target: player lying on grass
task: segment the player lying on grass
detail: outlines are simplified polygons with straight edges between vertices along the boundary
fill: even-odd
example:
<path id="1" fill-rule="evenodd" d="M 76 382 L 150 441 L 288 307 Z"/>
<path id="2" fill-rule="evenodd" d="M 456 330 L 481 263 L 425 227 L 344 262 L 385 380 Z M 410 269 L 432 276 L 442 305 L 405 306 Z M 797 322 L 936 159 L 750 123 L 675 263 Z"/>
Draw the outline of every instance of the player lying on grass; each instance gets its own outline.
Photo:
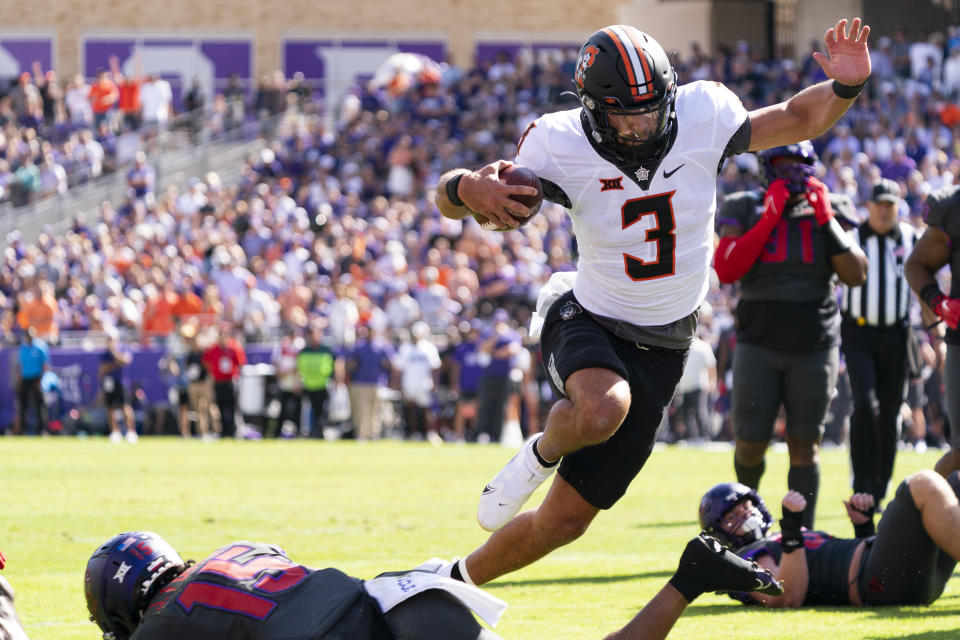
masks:
<path id="1" fill-rule="evenodd" d="M 10 585 L 6 579 L 0 576 L 0 640 L 27 640 L 27 637 L 18 618 L 14 605 L 14 594 Z M 0 570 L 5 567 L 6 559 L 5 555 L 0 551 Z"/>
<path id="2" fill-rule="evenodd" d="M 501 638 L 476 622 L 471 610 L 492 625 L 497 622 L 506 604 L 479 589 L 434 573 L 445 562 L 437 558 L 414 570 L 386 573 L 365 582 L 331 568 L 316 570 L 296 564 L 277 546 L 260 543 L 237 542 L 222 548 L 198 563 L 184 562 L 176 551 L 160 537 L 150 532 L 121 533 L 99 547 L 89 560 L 84 580 L 87 607 L 106 640 L 144 640 L 176 638 L 180 640 L 260 639 L 349 640 L 496 640 Z M 664 638 L 689 603 L 703 592 L 757 589 L 768 594 L 782 593 L 781 586 L 762 568 L 731 553 L 714 538 L 702 534 L 687 544 L 675 574 L 654 598 L 626 627 L 608 636 L 608 640 L 659 640 Z"/>
<path id="3" fill-rule="evenodd" d="M 771 571 L 783 583 L 784 593 L 778 596 L 756 593 L 730 594 L 739 600 L 774 607 L 797 607 L 807 605 L 929 605 L 941 595 L 960 557 L 960 476 L 956 471 L 946 479 L 932 471 L 926 470 L 912 474 L 901 483 L 874 531 L 870 510 L 874 503 L 871 494 L 857 493 L 845 504 L 857 537 L 853 539 L 838 538 L 820 531 L 809 531 L 801 527 L 801 515 L 806 504 L 803 496 L 794 491 L 789 491 L 782 501 L 781 533 L 770 534 L 773 519 L 759 495 L 750 488 L 738 483 L 720 484 L 709 490 L 700 501 L 700 523 L 702 527 L 745 559 L 752 560 Z"/>

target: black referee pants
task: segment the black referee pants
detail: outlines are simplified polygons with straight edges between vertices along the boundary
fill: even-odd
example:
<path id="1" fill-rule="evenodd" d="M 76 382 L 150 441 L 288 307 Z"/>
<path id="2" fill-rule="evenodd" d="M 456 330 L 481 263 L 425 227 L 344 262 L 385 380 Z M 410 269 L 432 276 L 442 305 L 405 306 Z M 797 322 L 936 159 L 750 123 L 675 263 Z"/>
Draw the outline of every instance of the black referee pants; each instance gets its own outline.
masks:
<path id="1" fill-rule="evenodd" d="M 900 411 L 905 395 L 907 340 L 907 329 L 903 327 L 880 328 L 868 326 L 859 326 L 845 319 L 841 327 L 842 347 L 850 380 L 853 402 L 853 412 L 850 424 L 850 450 L 853 473 L 853 491 L 872 494 L 878 504 L 884 498 L 893 470 L 900 427 Z"/>

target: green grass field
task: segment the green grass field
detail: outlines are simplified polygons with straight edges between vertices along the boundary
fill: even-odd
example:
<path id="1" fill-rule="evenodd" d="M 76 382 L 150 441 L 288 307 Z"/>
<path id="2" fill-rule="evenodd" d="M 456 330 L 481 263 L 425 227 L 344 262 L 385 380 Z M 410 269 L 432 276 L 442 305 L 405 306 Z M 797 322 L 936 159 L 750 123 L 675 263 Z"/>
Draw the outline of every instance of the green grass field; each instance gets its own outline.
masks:
<path id="1" fill-rule="evenodd" d="M 364 579 L 386 570 L 408 568 L 431 556 L 464 555 L 486 539 L 474 516 L 479 491 L 512 453 L 498 446 L 442 446 L 387 441 L 375 443 L 297 441 L 200 443 L 169 439 L 144 439 L 137 445 L 111 445 L 104 439 L 5 439 L 0 439 L 0 476 L 3 486 L 3 516 L 0 520 L 0 547 L 9 555 L 6 575 L 16 590 L 21 618 L 33 640 L 94 639 L 98 629 L 87 621 L 81 581 L 86 560 L 98 544 L 120 531 L 139 529 L 158 531 L 187 558 L 202 558 L 218 547 L 239 538 L 281 544 L 294 560 L 315 567 L 334 566 Z M 597 639 L 627 621 L 670 577 L 685 541 L 697 533 L 696 514 L 699 496 L 712 484 L 732 478 L 732 452 L 671 448 L 657 451 L 618 506 L 601 515 L 583 538 L 530 567 L 490 584 L 490 591 L 510 604 L 496 631 L 509 640 Z M 960 571 L 933 607 L 854 610 L 823 608 L 785 612 L 756 610 L 711 593 L 698 599 L 677 626 L 671 638 L 903 639 L 960 639 Z M 817 526 L 846 537 L 853 534 L 840 502 L 848 493 L 848 465 L 845 451 L 825 451 Z M 786 454 L 771 451 L 762 489 L 768 502 L 778 506 L 786 484 Z M 913 471 L 934 466 L 937 454 L 899 454 L 894 482 Z"/>

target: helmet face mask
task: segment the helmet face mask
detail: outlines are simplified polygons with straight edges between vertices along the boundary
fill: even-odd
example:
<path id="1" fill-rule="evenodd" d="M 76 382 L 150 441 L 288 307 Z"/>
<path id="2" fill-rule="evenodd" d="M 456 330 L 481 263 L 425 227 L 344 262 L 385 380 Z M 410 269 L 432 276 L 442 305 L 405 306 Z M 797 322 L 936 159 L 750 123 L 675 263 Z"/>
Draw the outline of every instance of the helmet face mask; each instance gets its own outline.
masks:
<path id="1" fill-rule="evenodd" d="M 727 534 L 745 539 L 757 540 L 763 537 L 764 531 L 763 515 L 753 503 L 749 496 L 745 496 L 742 500 L 737 503 L 724 514 L 720 525 Z M 751 505 L 749 509 L 741 509 L 738 516 L 733 515 L 734 510 L 749 501 Z"/>
<path id="2" fill-rule="evenodd" d="M 144 610 L 155 593 L 183 570 L 185 564 L 177 552 L 158 535 L 148 532 L 129 532 L 116 536 L 99 547 L 88 561 L 84 581 L 86 599 L 91 618 L 104 633 L 105 640 L 124 640 L 130 636 L 139 624 Z"/>
<path id="3" fill-rule="evenodd" d="M 667 130 L 671 113 L 671 105 L 661 103 L 647 107 L 628 109 L 602 105 L 597 105 L 592 111 L 595 123 L 594 130 L 599 132 L 601 139 L 623 153 L 632 153 L 652 146 L 663 137 Z M 585 104 L 594 102 L 588 95 L 584 100 Z"/>
<path id="4" fill-rule="evenodd" d="M 631 26 L 615 25 L 597 31 L 587 39 L 579 54 L 574 80 L 593 141 L 621 162 L 636 163 L 655 155 L 668 137 L 673 125 L 674 102 L 676 95 L 676 75 L 664 50 L 653 38 Z M 631 121 L 645 123 L 641 131 L 629 126 Z M 652 116 L 640 121 L 637 116 Z"/>
<path id="5" fill-rule="evenodd" d="M 816 166 L 818 158 L 812 144 L 808 141 L 803 141 L 798 143 L 776 147 L 762 151 L 757 154 L 763 179 L 766 186 L 778 179 L 783 179 L 787 184 L 788 191 L 792 197 L 805 193 L 807 180 L 816 175 Z"/>
<path id="6" fill-rule="evenodd" d="M 764 538 L 773 524 L 773 519 L 759 494 L 745 485 L 738 483 L 723 483 L 715 486 L 706 493 L 701 500 L 699 512 L 699 519 L 701 526 L 705 531 L 719 539 L 725 545 L 737 549 Z M 748 510 L 743 510 L 734 517 L 731 513 L 735 508 L 746 500 L 750 500 L 753 506 Z"/>

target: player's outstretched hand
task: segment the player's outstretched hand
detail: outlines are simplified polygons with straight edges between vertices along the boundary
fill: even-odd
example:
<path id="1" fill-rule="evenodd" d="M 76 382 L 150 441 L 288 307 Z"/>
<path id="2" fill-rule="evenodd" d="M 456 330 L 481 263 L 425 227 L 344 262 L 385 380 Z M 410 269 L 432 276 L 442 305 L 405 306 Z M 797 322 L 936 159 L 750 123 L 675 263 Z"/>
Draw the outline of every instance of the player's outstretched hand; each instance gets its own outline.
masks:
<path id="1" fill-rule="evenodd" d="M 854 525 L 859 525 L 864 524 L 870 520 L 872 514 L 871 510 L 875 504 L 874 498 L 871 494 L 865 493 L 854 493 L 849 500 L 842 501 L 845 507 L 849 518 Z"/>
<path id="2" fill-rule="evenodd" d="M 871 72 L 871 63 L 867 43 L 871 27 L 861 24 L 860 18 L 854 18 L 850 24 L 850 28 L 848 33 L 846 19 L 839 20 L 835 26 L 828 29 L 824 37 L 824 43 L 828 53 L 813 52 L 813 57 L 820 65 L 828 77 L 842 84 L 852 86 L 859 85 L 866 81 Z"/>
<path id="3" fill-rule="evenodd" d="M 831 206 L 829 191 L 825 184 L 816 178 L 812 177 L 808 177 L 806 183 L 805 197 L 813 208 L 815 213 L 815 219 L 818 226 L 827 225 L 834 216 L 834 211 Z"/>
<path id="4" fill-rule="evenodd" d="M 801 512 L 805 509 L 807 502 L 806 498 L 799 492 L 794 490 L 789 490 L 782 500 L 782 508 L 796 513 Z"/>
<path id="5" fill-rule="evenodd" d="M 509 185 L 498 179 L 501 170 L 514 164 L 502 159 L 481 168 L 477 171 L 465 174 L 459 184 L 458 194 L 468 209 L 483 216 L 496 223 L 498 227 L 514 228 L 518 226 L 517 218 L 527 218 L 531 213 L 530 209 L 517 201 L 510 198 L 511 195 L 522 195 L 535 196 L 539 194 L 534 187 L 519 185 Z"/>
<path id="6" fill-rule="evenodd" d="M 763 217 L 771 220 L 778 221 L 781 217 L 790 194 L 785 180 L 781 178 L 771 182 L 766 191 L 764 201 Z"/>

